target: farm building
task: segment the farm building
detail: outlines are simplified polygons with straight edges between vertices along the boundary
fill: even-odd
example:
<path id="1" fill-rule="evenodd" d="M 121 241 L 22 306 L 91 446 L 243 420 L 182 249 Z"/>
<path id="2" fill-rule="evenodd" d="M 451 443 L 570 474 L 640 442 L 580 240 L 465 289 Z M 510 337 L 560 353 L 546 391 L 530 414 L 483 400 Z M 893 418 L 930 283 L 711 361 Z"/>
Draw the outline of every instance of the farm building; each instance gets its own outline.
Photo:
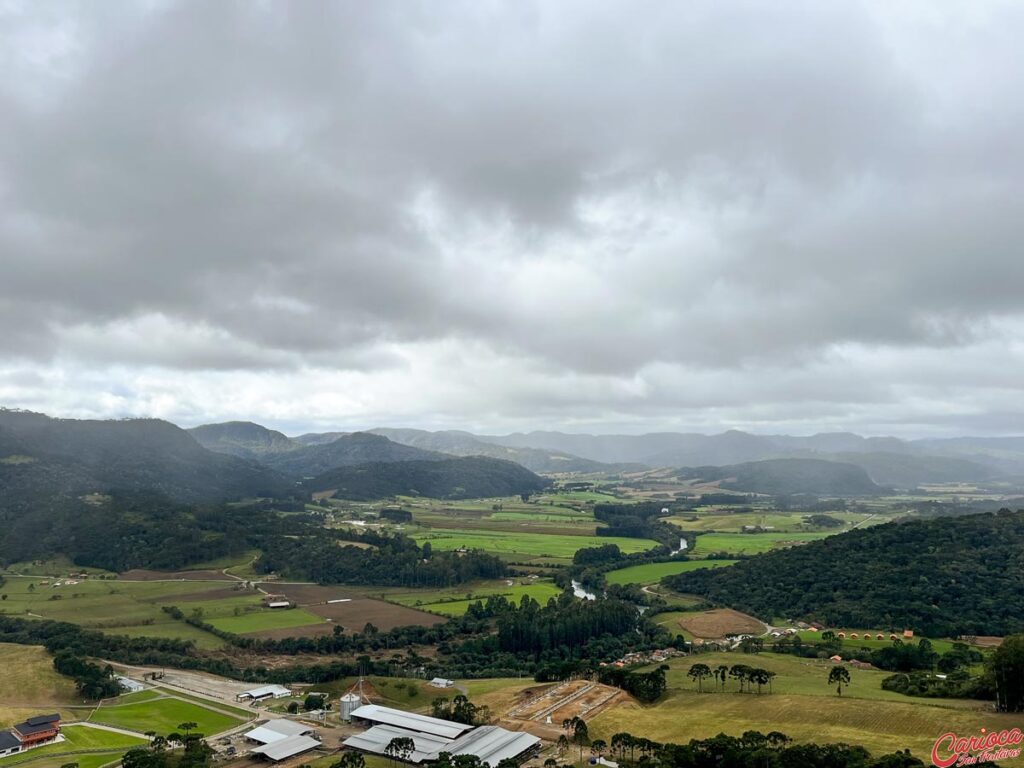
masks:
<path id="1" fill-rule="evenodd" d="M 124 676 L 117 676 L 115 678 L 122 689 L 127 692 L 130 693 L 138 692 L 144 690 L 144 686 L 140 683 Z"/>
<path id="2" fill-rule="evenodd" d="M 60 731 L 61 719 L 59 714 L 49 714 L 31 717 L 22 722 L 15 725 L 8 731 L 0 732 L 0 756 L 15 754 L 36 747 L 55 742 L 60 738 Z"/>
<path id="3" fill-rule="evenodd" d="M 362 752 L 384 756 L 389 743 L 395 738 L 410 738 L 414 744 L 413 750 L 406 758 L 406 763 L 419 764 L 436 760 L 443 751 L 453 755 L 473 755 L 492 768 L 505 759 L 524 760 L 536 753 L 541 739 L 527 733 L 511 731 L 497 726 L 483 726 L 471 729 L 455 739 L 389 725 L 375 725 L 366 731 L 346 739 L 342 742 L 345 747 Z M 456 727 L 461 724 L 450 723 Z"/>
<path id="4" fill-rule="evenodd" d="M 269 685 L 249 690 L 236 694 L 236 700 L 243 701 L 258 701 L 270 698 L 283 698 L 291 695 L 291 691 L 283 686 L 277 685 Z"/>
<path id="5" fill-rule="evenodd" d="M 435 677 L 430 681 L 430 685 L 437 688 L 450 688 L 454 686 L 454 681 L 450 679 Z"/>
<path id="6" fill-rule="evenodd" d="M 452 742 L 443 750 L 454 755 L 475 755 L 485 764 L 494 768 L 503 760 L 508 759 L 523 760 L 537 752 L 541 740 L 530 733 L 510 731 L 498 726 L 480 726 Z"/>
<path id="7" fill-rule="evenodd" d="M 281 718 L 283 719 L 270 720 L 245 734 L 246 739 L 265 745 L 292 737 L 309 735 L 313 733 L 313 728 L 304 724 Z"/>
<path id="8" fill-rule="evenodd" d="M 352 723 L 371 725 L 386 725 L 417 733 L 423 733 L 449 740 L 456 739 L 471 728 L 472 726 L 382 706 L 370 704 L 359 707 L 351 712 Z"/>
<path id="9" fill-rule="evenodd" d="M 302 735 L 292 736 L 257 747 L 251 750 L 251 754 L 263 756 L 275 763 L 309 751 L 321 746 L 320 742 L 310 736 Z"/>
<path id="10" fill-rule="evenodd" d="M 369 754 L 385 755 L 387 746 L 394 738 L 407 737 L 413 739 L 414 749 L 407 759 L 410 763 L 419 764 L 446 750 L 451 740 L 429 734 L 415 732 L 387 725 L 376 725 L 364 732 L 348 738 L 342 742 L 345 747 Z"/>

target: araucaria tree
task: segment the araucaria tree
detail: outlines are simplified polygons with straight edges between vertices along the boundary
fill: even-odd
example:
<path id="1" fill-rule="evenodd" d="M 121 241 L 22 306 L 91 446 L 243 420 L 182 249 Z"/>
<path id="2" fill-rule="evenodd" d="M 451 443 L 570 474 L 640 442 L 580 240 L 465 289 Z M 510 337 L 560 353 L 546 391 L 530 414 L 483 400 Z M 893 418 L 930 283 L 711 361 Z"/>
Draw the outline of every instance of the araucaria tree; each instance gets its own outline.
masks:
<path id="1" fill-rule="evenodd" d="M 848 669 L 843 666 L 835 666 L 829 671 L 828 682 L 829 685 L 836 684 L 837 695 L 841 697 L 843 685 L 850 685 L 850 674 Z"/>
<path id="2" fill-rule="evenodd" d="M 687 674 L 691 679 L 695 679 L 697 682 L 699 692 L 703 691 L 702 685 L 704 680 L 712 675 L 711 669 L 708 665 L 701 663 L 692 665 Z"/>

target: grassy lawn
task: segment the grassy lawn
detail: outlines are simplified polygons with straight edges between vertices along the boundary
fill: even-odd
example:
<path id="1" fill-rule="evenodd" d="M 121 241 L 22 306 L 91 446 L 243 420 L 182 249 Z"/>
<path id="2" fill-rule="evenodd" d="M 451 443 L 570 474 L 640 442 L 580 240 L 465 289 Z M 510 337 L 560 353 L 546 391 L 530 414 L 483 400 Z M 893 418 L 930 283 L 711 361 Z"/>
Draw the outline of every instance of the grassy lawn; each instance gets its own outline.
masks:
<path id="1" fill-rule="evenodd" d="M 980 702 L 916 699 L 881 690 L 880 682 L 889 673 L 850 669 L 852 683 L 840 699 L 826 683 L 830 663 L 771 654 L 704 654 L 693 658 L 673 660 L 670 665 L 668 694 L 654 706 L 629 702 L 602 712 L 589 723 L 591 736 L 608 739 L 616 731 L 627 730 L 660 741 L 685 742 L 692 738 L 707 738 L 722 732 L 736 736 L 747 730 L 779 731 L 800 741 L 861 744 L 877 755 L 908 747 L 925 760 L 935 738 L 949 730 L 971 734 L 983 728 L 1019 727 L 1019 717 L 982 711 Z M 777 672 L 772 694 L 739 694 L 733 681 L 726 682 L 726 692 L 707 692 L 714 687 L 714 679 L 705 681 L 705 693 L 698 693 L 694 682 L 685 676 L 691 665 L 698 662 L 710 665 L 743 663 Z"/>
<path id="2" fill-rule="evenodd" d="M 527 533 L 515 533 L 503 531 L 434 530 L 428 533 L 418 533 L 413 536 L 419 544 L 428 541 L 435 550 L 453 550 L 464 546 L 470 549 L 478 549 L 502 555 L 544 556 L 569 560 L 578 549 L 603 544 L 617 544 L 624 553 L 640 552 L 657 546 L 656 542 L 644 539 L 613 537 L 598 537 Z"/>
<path id="3" fill-rule="evenodd" d="M 242 722 L 239 718 L 216 712 L 194 703 L 171 698 L 160 699 L 121 706 L 102 706 L 91 716 L 90 721 L 140 732 L 154 731 L 162 735 L 177 731 L 179 724 L 186 722 L 197 722 L 196 732 L 209 736 L 226 730 Z"/>
<path id="4" fill-rule="evenodd" d="M 693 552 L 703 556 L 721 553 L 732 554 L 756 554 L 791 545 L 821 539 L 834 534 L 822 532 L 796 532 L 792 533 L 771 532 L 746 534 L 740 533 L 713 533 L 703 534 L 697 537 Z"/>
<path id="5" fill-rule="evenodd" d="M 218 629 L 236 634 L 243 634 L 268 630 L 292 628 L 324 623 L 323 618 L 301 608 L 292 609 L 268 609 L 227 617 L 206 619 L 209 623 Z"/>
<path id="6" fill-rule="evenodd" d="M 147 743 L 144 739 L 81 725 L 67 725 L 62 728 L 64 741 L 36 748 L 24 753 L 10 756 L 0 759 L 0 765 L 10 765 L 31 759 L 33 766 L 37 758 L 43 758 L 50 755 L 79 751 L 104 749 L 113 752 L 121 751 Z M 105 762 L 115 758 L 108 754 Z M 70 757 L 62 762 L 75 762 Z"/>
<path id="7" fill-rule="evenodd" d="M 4 670 L 0 677 L 0 702 L 15 702 L 19 705 L 73 703 L 77 698 L 74 684 L 71 679 L 58 674 L 53 667 L 53 659 L 43 647 L 2 643 L 0 647 L 0 669 Z"/>
<path id="8" fill-rule="evenodd" d="M 734 564 L 736 560 L 692 560 L 638 565 L 607 572 L 606 577 L 609 584 L 653 584 L 659 582 L 662 577 L 694 570 L 728 566 Z"/>

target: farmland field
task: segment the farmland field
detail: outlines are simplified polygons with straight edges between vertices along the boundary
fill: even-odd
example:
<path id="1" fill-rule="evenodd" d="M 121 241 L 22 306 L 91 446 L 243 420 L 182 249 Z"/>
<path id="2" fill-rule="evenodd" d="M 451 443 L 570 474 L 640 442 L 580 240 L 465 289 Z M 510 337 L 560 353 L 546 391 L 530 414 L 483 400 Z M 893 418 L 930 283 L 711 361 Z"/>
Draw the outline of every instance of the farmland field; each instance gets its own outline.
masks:
<path id="1" fill-rule="evenodd" d="M 462 615 L 470 604 L 478 600 L 484 600 L 491 595 L 503 595 L 507 599 L 518 604 L 523 596 L 527 595 L 543 605 L 551 597 L 556 596 L 562 591 L 549 580 L 511 579 L 500 579 L 460 585 L 456 587 L 428 589 L 394 589 L 380 594 L 384 599 L 397 603 L 451 616 Z M 507 581 L 514 581 L 510 586 Z"/>
<path id="2" fill-rule="evenodd" d="M 589 724 L 592 736 L 607 739 L 617 731 L 637 732 L 637 722 L 643 722 L 643 735 L 656 740 L 684 742 L 692 738 L 709 738 L 721 732 L 737 736 L 748 730 L 779 731 L 800 741 L 862 744 L 876 755 L 909 747 L 919 757 L 927 758 L 932 742 L 947 730 L 973 734 L 983 728 L 1019 727 L 1019 716 L 994 714 L 982 710 L 980 702 L 914 699 L 880 689 L 887 672 L 851 670 L 851 684 L 840 699 L 826 682 L 830 663 L 770 654 L 743 657 L 742 662 L 776 672 L 771 694 L 737 693 L 734 681 L 726 682 L 726 692 L 716 691 L 713 679 L 704 682 L 705 693 L 697 693 L 696 684 L 685 675 L 697 660 L 710 666 L 740 664 L 737 654 L 702 654 L 698 659 L 671 660 L 667 696 L 652 706 L 627 702 L 598 714 Z"/>
<path id="3" fill-rule="evenodd" d="M 721 553 L 730 554 L 757 554 L 776 549 L 821 539 L 834 534 L 822 532 L 796 532 L 792 533 L 768 532 L 764 533 L 709 533 L 698 536 L 693 548 L 693 554 L 704 556 Z"/>
<path id="4" fill-rule="evenodd" d="M 624 553 L 640 552 L 658 545 L 652 540 L 614 537 L 591 537 L 495 531 L 444 530 L 427 533 L 418 533 L 413 536 L 418 543 L 429 542 L 433 548 L 440 550 L 453 550 L 463 547 L 482 550 L 511 559 L 518 557 L 547 557 L 570 560 L 578 549 L 603 544 L 617 544 Z"/>
<path id="5" fill-rule="evenodd" d="M 209 709 L 196 703 L 175 698 L 166 697 L 158 699 L 122 705 L 115 703 L 106 703 L 95 711 L 89 719 L 91 722 L 123 728 L 143 733 L 153 731 L 163 735 L 179 730 L 179 724 L 191 721 L 197 724 L 196 732 L 209 736 L 228 729 L 243 722 L 240 718 Z"/>
<path id="6" fill-rule="evenodd" d="M 235 634 L 247 634 L 272 630 L 287 629 L 325 623 L 325 619 L 301 608 L 291 609 L 266 609 L 238 615 L 210 618 L 205 620 L 218 629 Z"/>
<path id="7" fill-rule="evenodd" d="M 605 576 L 609 584 L 654 584 L 658 582 L 665 576 L 701 569 L 729 566 L 735 563 L 735 560 L 683 560 L 674 562 L 652 563 L 624 568 L 608 572 Z"/>

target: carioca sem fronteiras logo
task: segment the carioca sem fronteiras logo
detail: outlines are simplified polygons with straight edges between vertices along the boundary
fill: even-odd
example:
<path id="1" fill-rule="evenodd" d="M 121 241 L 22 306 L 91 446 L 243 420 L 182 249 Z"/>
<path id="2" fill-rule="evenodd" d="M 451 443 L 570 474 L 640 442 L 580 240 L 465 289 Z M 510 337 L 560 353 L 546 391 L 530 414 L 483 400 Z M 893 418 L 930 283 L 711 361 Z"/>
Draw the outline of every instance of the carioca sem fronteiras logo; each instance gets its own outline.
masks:
<path id="1" fill-rule="evenodd" d="M 988 731 L 983 728 L 978 735 L 961 737 L 952 732 L 948 732 L 939 737 L 934 744 L 931 753 L 932 764 L 938 768 L 950 768 L 957 766 L 976 765 L 981 763 L 1020 757 L 1022 749 L 1019 745 L 1024 741 L 1024 734 L 1019 728 L 997 731 Z"/>

